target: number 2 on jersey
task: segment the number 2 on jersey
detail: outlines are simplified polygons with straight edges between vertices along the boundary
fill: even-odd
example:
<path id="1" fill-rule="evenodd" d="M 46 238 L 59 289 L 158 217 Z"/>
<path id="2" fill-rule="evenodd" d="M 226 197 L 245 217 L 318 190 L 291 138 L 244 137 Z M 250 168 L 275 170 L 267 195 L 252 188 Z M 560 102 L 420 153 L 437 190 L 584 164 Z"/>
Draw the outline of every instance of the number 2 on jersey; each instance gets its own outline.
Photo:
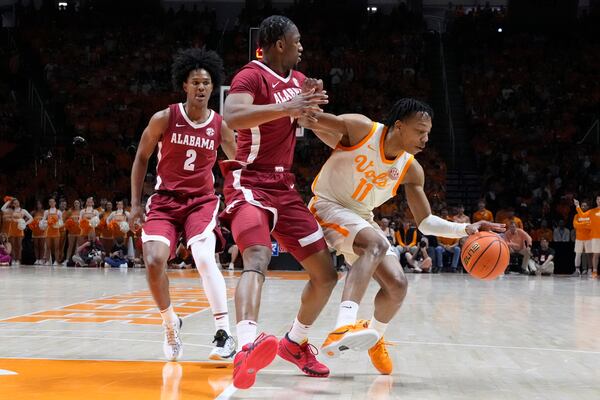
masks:
<path id="1" fill-rule="evenodd" d="M 195 150 L 191 149 L 187 150 L 186 155 L 187 159 L 184 163 L 184 170 L 190 171 L 194 171 L 195 167 L 194 161 L 196 160 L 197 154 Z"/>
<path id="2" fill-rule="evenodd" d="M 368 182 L 365 178 L 361 178 L 360 182 L 354 192 L 352 196 L 352 198 L 359 202 L 362 202 L 366 197 L 368 193 L 372 190 L 373 186 L 373 184 L 369 183 Z"/>

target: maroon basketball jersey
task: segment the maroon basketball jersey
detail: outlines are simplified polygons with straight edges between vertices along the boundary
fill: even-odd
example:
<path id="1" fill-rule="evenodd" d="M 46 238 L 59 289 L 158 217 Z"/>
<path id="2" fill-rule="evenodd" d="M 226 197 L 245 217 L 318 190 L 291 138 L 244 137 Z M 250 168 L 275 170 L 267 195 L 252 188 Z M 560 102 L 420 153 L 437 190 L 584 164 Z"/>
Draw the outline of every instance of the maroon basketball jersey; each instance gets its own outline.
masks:
<path id="1" fill-rule="evenodd" d="M 292 167 L 296 136 L 297 122 L 289 117 L 283 117 L 250 129 L 238 129 L 236 160 L 262 166 L 280 166 L 288 169 Z M 287 77 L 282 77 L 261 62 L 254 60 L 243 67 L 234 77 L 230 88 L 229 93 L 250 93 L 254 98 L 253 104 L 261 105 L 281 103 L 288 101 L 296 95 L 301 92 L 301 85 L 306 77 L 300 72 L 291 69 Z"/>
<path id="2" fill-rule="evenodd" d="M 200 124 L 195 123 L 187 116 L 182 103 L 169 105 L 170 114 L 169 125 L 158 144 L 157 182 L 154 189 L 169 191 L 190 197 L 214 193 L 214 177 L 212 173 L 212 169 L 217 157 L 217 149 L 221 142 L 221 128 L 222 116 L 210 109 L 210 115 L 206 121 Z"/>

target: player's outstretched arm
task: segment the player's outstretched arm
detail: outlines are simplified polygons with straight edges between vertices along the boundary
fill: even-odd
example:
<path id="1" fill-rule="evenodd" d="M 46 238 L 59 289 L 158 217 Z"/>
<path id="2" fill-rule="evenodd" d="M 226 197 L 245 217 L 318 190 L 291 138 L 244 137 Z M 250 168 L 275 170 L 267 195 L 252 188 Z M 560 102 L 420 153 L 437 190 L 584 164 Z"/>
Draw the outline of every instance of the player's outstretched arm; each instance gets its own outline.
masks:
<path id="1" fill-rule="evenodd" d="M 474 224 L 458 223 L 447 221 L 432 214 L 429 202 L 424 191 L 424 173 L 423 169 L 417 160 L 413 160 L 407 172 L 404 184 L 408 204 L 419 230 L 426 235 L 432 235 L 450 238 L 459 238 L 476 233 L 480 230 L 492 230 L 500 232 L 505 231 L 505 224 L 491 223 L 487 221 L 480 221 Z"/>
<path id="2" fill-rule="evenodd" d="M 320 106 L 328 103 L 328 97 L 326 93 L 322 92 L 316 93 L 313 88 L 310 92 L 300 93 L 287 102 L 276 104 L 257 105 L 253 104 L 253 96 L 248 93 L 235 93 L 228 95 L 225 100 L 223 117 L 227 124 L 232 129 L 249 129 L 260 125 L 283 117 L 298 118 L 314 109 L 319 109 Z"/>
<path id="3" fill-rule="evenodd" d="M 230 128 L 223 119 L 221 126 L 221 147 L 226 155 L 230 160 L 235 158 L 236 151 L 237 147 L 236 144 L 234 131 Z"/>
<path id="4" fill-rule="evenodd" d="M 132 226 L 138 218 L 142 219 L 142 210 L 140 205 L 141 199 L 141 195 L 144 178 L 146 174 L 149 160 L 152 155 L 157 144 L 162 136 L 163 132 L 167 129 L 170 115 L 169 109 L 165 109 L 154 114 L 151 118 L 141 137 L 137 150 L 131 173 L 131 205 L 130 226 Z"/>
<path id="5" fill-rule="evenodd" d="M 315 112 L 304 116 L 299 119 L 299 124 L 304 127 L 313 131 L 324 143 L 330 147 L 335 148 L 340 141 L 351 146 L 360 142 L 363 138 L 367 136 L 373 125 L 373 121 L 364 115 L 358 114 L 343 114 L 338 116 L 333 114 L 320 112 Z"/>

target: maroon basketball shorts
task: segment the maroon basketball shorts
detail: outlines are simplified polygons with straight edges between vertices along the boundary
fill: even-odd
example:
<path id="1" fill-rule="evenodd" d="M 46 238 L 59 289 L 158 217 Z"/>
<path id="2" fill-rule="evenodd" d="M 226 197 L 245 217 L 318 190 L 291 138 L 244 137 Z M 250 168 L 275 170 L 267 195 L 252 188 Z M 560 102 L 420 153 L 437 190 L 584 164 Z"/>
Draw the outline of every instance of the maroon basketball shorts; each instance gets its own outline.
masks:
<path id="1" fill-rule="evenodd" d="M 234 240 L 242 252 L 247 248 L 254 245 L 261 245 L 271 247 L 270 234 L 289 252 L 300 262 L 312 254 L 327 248 L 322 231 L 320 227 L 304 203 L 298 192 L 294 189 L 295 181 L 294 175 L 288 172 L 268 172 L 243 169 L 235 169 L 227 173 L 224 184 L 224 191 L 227 207 L 220 215 L 220 219 L 223 224 L 230 227 Z"/>
<path id="2" fill-rule="evenodd" d="M 161 242 L 170 247 L 171 254 L 174 254 L 179 236 L 183 233 L 189 247 L 195 242 L 203 239 L 212 232 L 216 233 L 218 248 L 222 237 L 217 220 L 219 201 L 216 195 L 212 194 L 196 197 L 183 197 L 161 193 L 154 193 L 148 200 L 146 207 L 146 218 L 142 230 L 142 243 L 153 241 Z"/>

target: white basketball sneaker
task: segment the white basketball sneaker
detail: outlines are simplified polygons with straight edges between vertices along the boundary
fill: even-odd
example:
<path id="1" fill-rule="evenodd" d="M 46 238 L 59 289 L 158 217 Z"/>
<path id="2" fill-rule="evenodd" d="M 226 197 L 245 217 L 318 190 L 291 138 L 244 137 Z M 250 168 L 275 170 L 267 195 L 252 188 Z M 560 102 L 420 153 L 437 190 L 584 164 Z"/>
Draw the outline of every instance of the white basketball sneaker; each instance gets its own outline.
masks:
<path id="1" fill-rule="evenodd" d="M 167 360 L 172 361 L 177 361 L 182 355 L 183 351 L 183 347 L 181 339 L 179 334 L 182 326 L 182 322 L 181 318 L 178 318 L 178 321 L 168 324 L 163 322 L 163 326 L 165 329 L 165 338 L 163 344 L 163 348 L 164 354 Z"/>
<path id="2" fill-rule="evenodd" d="M 216 346 L 210 351 L 209 359 L 214 360 L 233 360 L 233 358 L 236 353 L 236 347 L 237 345 L 235 339 L 231 336 L 227 334 L 225 330 L 220 329 L 215 333 L 214 339 L 212 343 L 216 343 Z"/>

